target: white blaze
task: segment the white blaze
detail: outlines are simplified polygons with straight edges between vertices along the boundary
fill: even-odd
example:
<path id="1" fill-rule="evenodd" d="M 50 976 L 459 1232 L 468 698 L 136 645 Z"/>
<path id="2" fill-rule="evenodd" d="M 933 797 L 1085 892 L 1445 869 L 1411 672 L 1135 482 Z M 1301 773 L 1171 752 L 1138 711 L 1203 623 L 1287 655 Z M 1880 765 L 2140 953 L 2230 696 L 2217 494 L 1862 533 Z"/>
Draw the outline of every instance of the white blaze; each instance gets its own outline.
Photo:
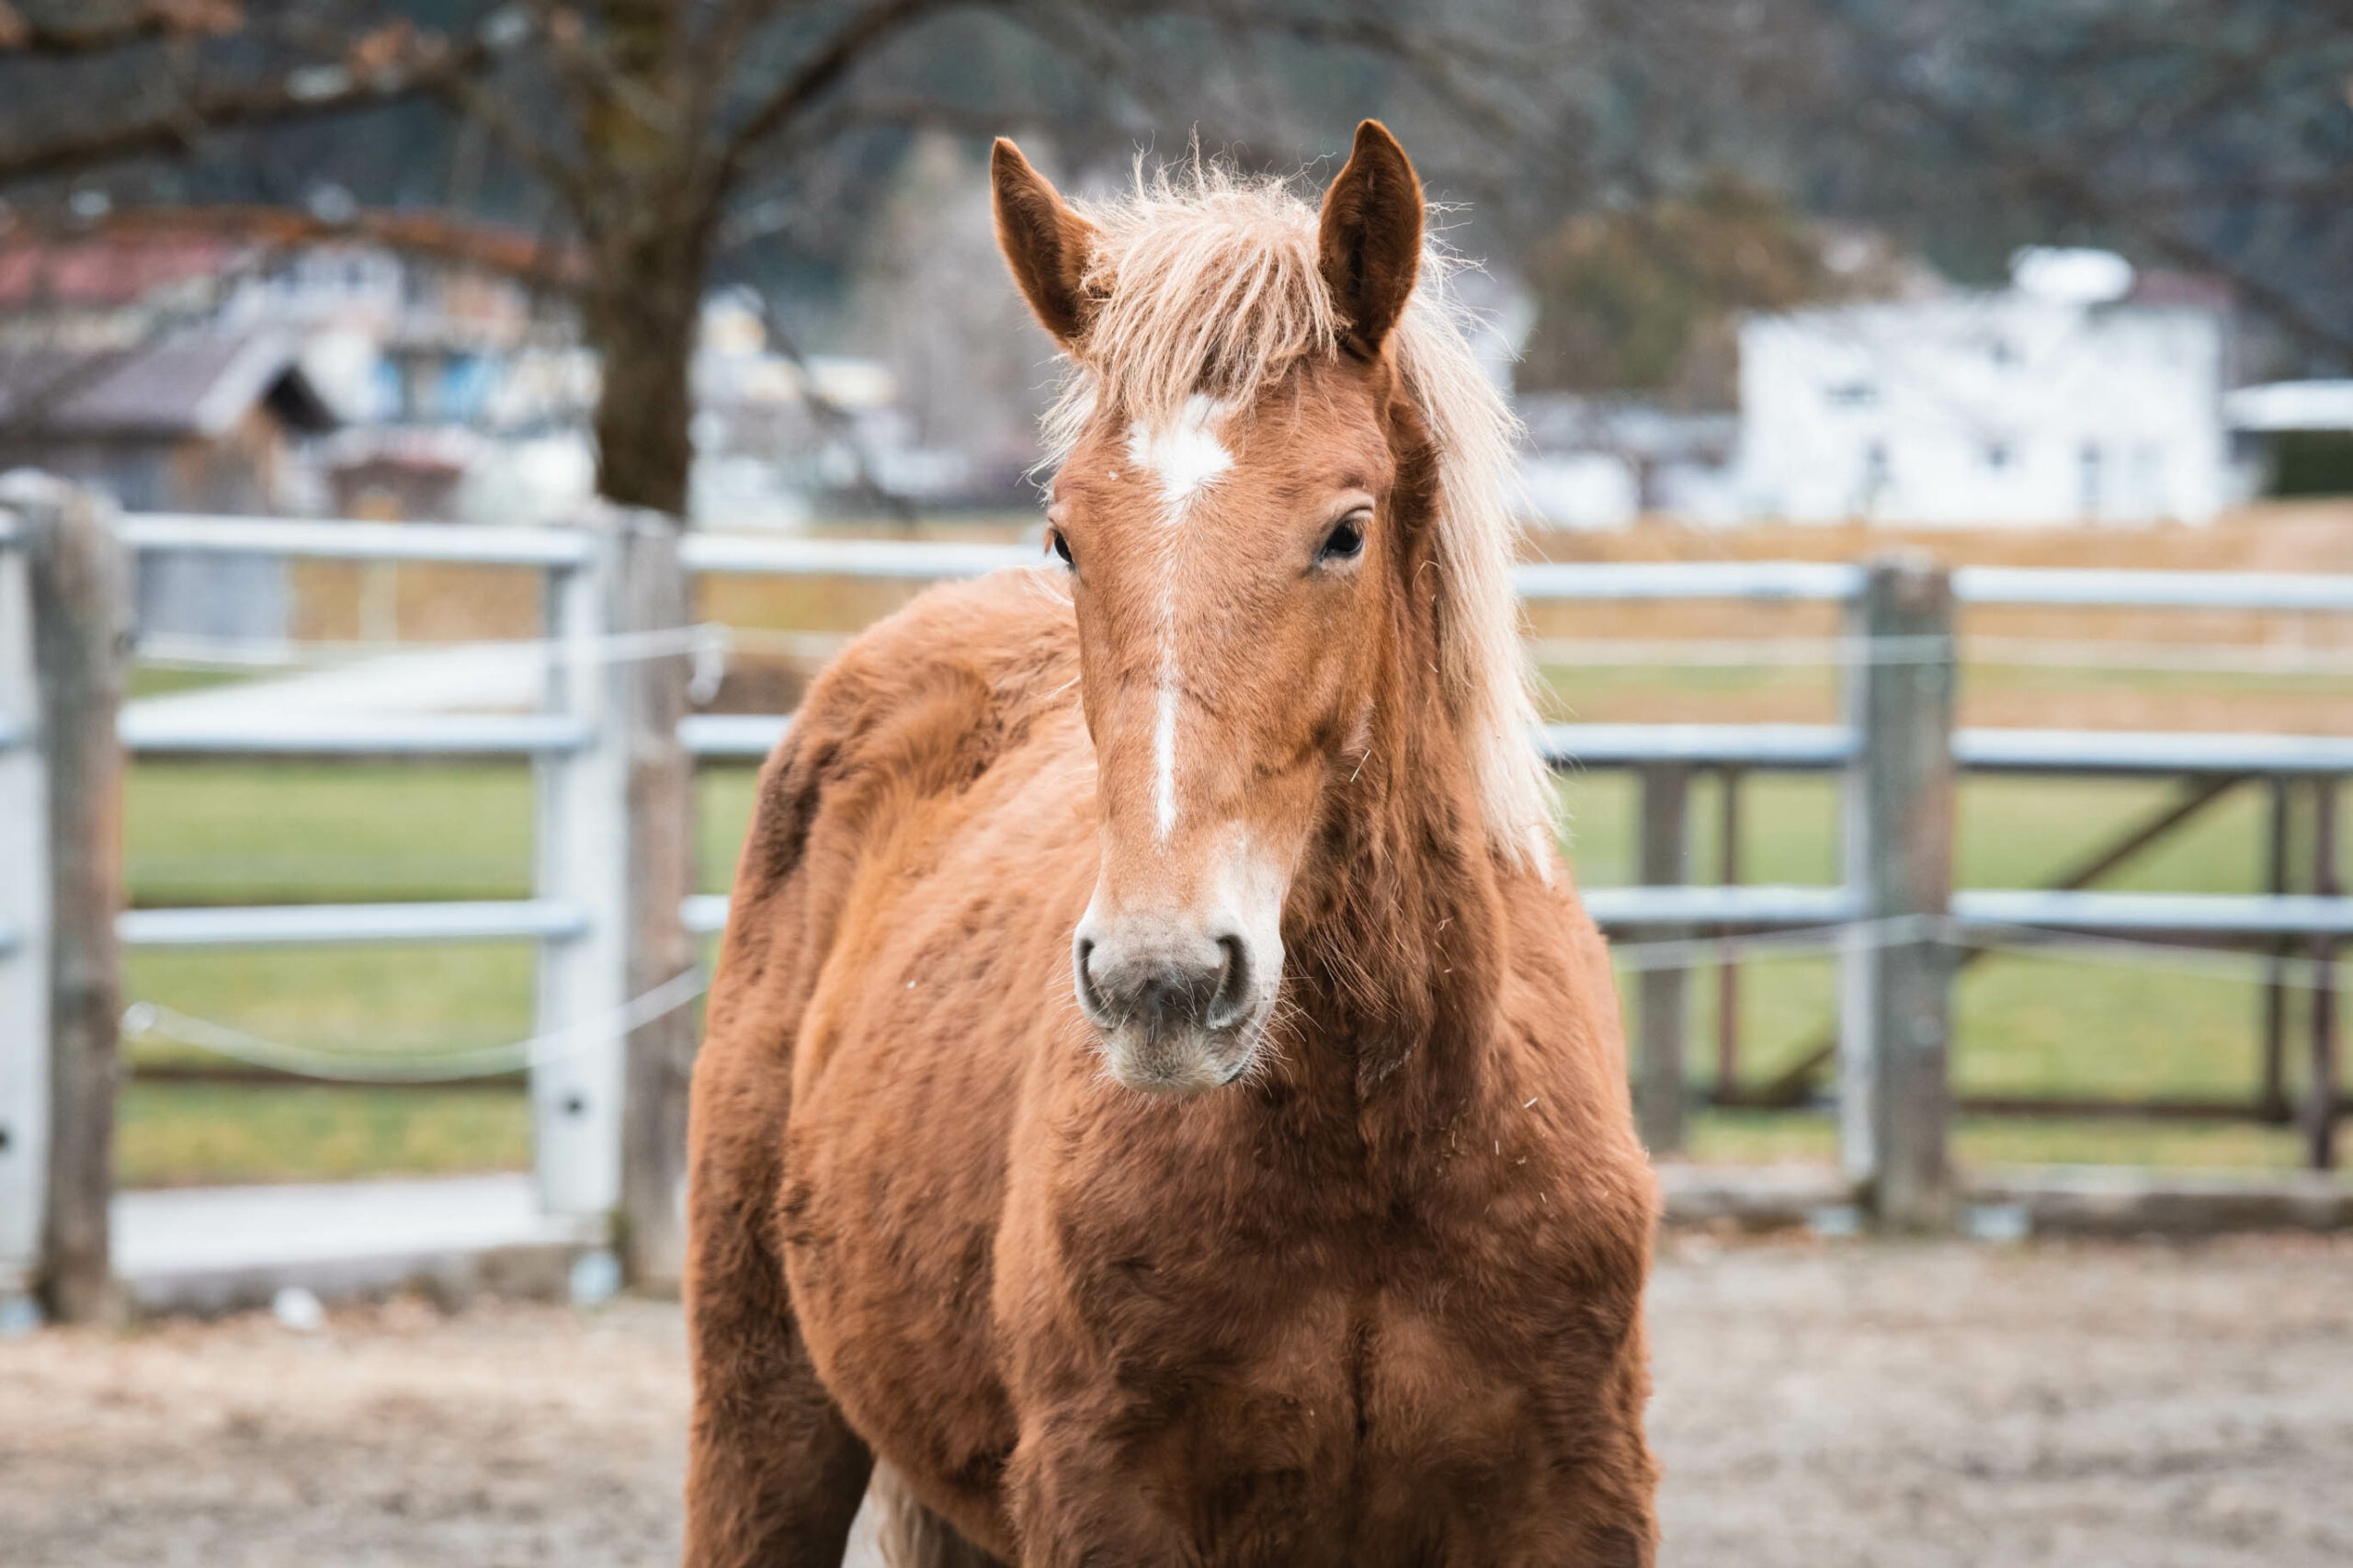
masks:
<path id="1" fill-rule="evenodd" d="M 1172 425 L 1154 430 L 1139 422 L 1131 426 L 1129 449 L 1131 460 L 1155 475 L 1167 506 L 1166 521 L 1173 525 L 1182 521 L 1192 499 L 1232 465 L 1232 459 L 1214 428 L 1226 412 L 1220 403 L 1201 394 L 1193 395 Z"/>
<path id="2" fill-rule="evenodd" d="M 1161 633 L 1154 749 L 1154 793 L 1156 837 L 1165 840 L 1176 817 L 1176 732 L 1181 688 L 1176 645 L 1176 583 L 1178 562 L 1177 534 L 1199 496 L 1233 461 L 1215 429 L 1227 412 L 1218 402 L 1196 393 L 1173 424 L 1154 430 L 1139 422 L 1131 426 L 1129 449 L 1131 460 L 1155 477 L 1162 495 L 1165 533 L 1162 553 Z"/>

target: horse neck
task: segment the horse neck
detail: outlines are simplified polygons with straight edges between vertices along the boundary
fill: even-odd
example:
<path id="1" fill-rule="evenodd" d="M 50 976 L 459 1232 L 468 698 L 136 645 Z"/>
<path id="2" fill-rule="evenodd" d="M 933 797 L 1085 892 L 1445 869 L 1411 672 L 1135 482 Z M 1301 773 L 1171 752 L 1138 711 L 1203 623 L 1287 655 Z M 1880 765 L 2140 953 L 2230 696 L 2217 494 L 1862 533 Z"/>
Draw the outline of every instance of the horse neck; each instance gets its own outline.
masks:
<path id="1" fill-rule="evenodd" d="M 1367 722 L 1367 745 L 1361 761 L 1340 786 L 1300 880 L 1313 892 L 1299 956 L 1309 978 L 1298 1005 L 1314 1055 L 1336 1065 L 1345 1063 L 1358 1098 L 1415 1086 L 1438 1090 L 1477 1070 L 1491 1034 L 1504 966 L 1506 931 L 1495 866 L 1469 772 L 1415 627 L 1403 627 Z"/>

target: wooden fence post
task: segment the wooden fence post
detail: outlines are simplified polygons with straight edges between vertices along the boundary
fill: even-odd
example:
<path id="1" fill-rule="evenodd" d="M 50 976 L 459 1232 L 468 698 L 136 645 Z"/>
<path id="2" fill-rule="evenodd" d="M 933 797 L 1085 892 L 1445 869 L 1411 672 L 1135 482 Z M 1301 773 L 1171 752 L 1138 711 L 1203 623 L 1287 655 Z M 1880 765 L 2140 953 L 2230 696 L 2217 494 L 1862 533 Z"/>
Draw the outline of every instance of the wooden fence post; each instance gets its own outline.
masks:
<path id="1" fill-rule="evenodd" d="M 681 908 L 695 886 L 695 804 L 693 764 L 677 734 L 688 707 L 692 659 L 685 647 L 663 644 L 684 634 L 691 600 L 674 522 L 654 513 L 631 514 L 622 533 L 614 622 L 616 631 L 645 642 L 614 661 L 614 721 L 625 736 L 628 753 L 626 994 L 634 998 L 654 993 L 697 965 L 698 951 Z M 621 1217 L 626 1272 L 640 1287 L 674 1288 L 682 1278 L 685 1246 L 686 1130 L 688 1087 L 697 1042 L 696 1009 L 684 1002 L 639 1023 L 628 1037 L 621 1157 Z"/>
<path id="2" fill-rule="evenodd" d="M 1664 967 L 1644 971 L 1639 978 L 1640 1037 L 1635 1088 L 1638 1127 L 1647 1147 L 1654 1155 L 1680 1152 L 1685 1142 L 1685 1060 L 1688 973 L 1683 967 Z M 1646 886 L 1679 885 L 1687 881 L 1688 769 L 1672 765 L 1645 767 L 1641 773 L 1640 881 Z M 1654 939 L 1671 939 L 1686 934 L 1679 929 L 1646 932 Z"/>
<path id="3" fill-rule="evenodd" d="M 1739 1096 L 1740 1008 L 1739 968 L 1736 944 L 1724 943 L 1718 960 L 1715 1098 L 1721 1104 L 1735 1104 Z M 1742 831 L 1741 791 L 1744 771 L 1735 766 L 1719 769 L 1719 885 L 1735 887 L 1741 882 Z"/>
<path id="4" fill-rule="evenodd" d="M 1850 703 L 1859 747 L 1846 790 L 1845 875 L 1857 898 L 1859 922 L 1842 958 L 1841 1142 L 1844 1170 L 1880 1223 L 1893 1229 L 1933 1230 L 1949 1222 L 1953 1199 L 1948 1138 L 1950 1104 L 1948 1062 L 1953 961 L 1942 927 L 1950 907 L 1955 798 L 1952 735 L 1956 682 L 1953 602 L 1948 573 L 1927 558 L 1905 556 L 1871 562 L 1853 623 Z"/>
<path id="5" fill-rule="evenodd" d="M 40 1287 L 48 1312 L 61 1321 L 90 1321 L 113 1307 L 109 1219 L 121 989 L 117 920 L 122 905 L 121 822 L 122 755 L 116 737 L 130 635 L 129 568 L 106 504 L 85 492 L 43 483 L 19 491 L 33 648 L 47 847 L 47 1126 L 28 1142 L 45 1138 Z"/>
<path id="6" fill-rule="evenodd" d="M 2289 993 L 2285 979 L 2293 941 L 2275 941 L 2268 957 L 2262 1000 L 2260 1102 L 2264 1115 L 2281 1123 L 2293 1120 L 2286 1076 Z M 2268 783 L 2267 892 L 2275 897 L 2289 893 L 2293 886 L 2292 845 L 2297 835 L 2296 791 L 2293 780 L 2284 776 L 2272 778 Z"/>

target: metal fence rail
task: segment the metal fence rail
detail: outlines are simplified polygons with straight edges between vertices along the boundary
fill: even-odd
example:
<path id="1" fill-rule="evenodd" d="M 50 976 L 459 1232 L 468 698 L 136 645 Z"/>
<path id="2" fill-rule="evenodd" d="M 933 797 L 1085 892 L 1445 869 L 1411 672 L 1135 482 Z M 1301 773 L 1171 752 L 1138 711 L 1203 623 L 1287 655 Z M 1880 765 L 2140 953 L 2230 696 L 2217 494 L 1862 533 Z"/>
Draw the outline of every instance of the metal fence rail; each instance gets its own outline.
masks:
<path id="1" fill-rule="evenodd" d="M 578 904 L 557 900 L 480 901 L 434 903 L 165 908 L 124 911 L 116 927 L 125 947 L 135 949 L 460 942 L 516 939 L 566 941 L 580 937 L 589 929 L 589 913 Z"/>
<path id="2" fill-rule="evenodd" d="M 1952 749 L 1956 762 L 1969 772 L 2043 773 L 2083 776 L 2275 775 L 2292 777 L 2353 774 L 2353 737 L 2224 733 L 2091 731 L 1971 727 L 1953 732 Z M 1859 737 L 1848 726 L 1790 724 L 1611 724 L 1545 725 L 1539 744 L 1557 768 L 1674 767 L 1790 771 L 1836 771 L 1857 760 Z"/>
<path id="3" fill-rule="evenodd" d="M 2188 609 L 2353 612 L 2353 575 L 2106 569 L 2027 568 L 1963 565 L 1951 571 L 1953 597 L 1963 605 L 2005 606 L 2054 606 L 2104 608 L 2160 608 Z"/>
<path id="4" fill-rule="evenodd" d="M 281 519 L 195 514 L 153 513 L 125 515 L 118 523 L 117 535 L 131 551 L 257 554 L 355 561 L 382 561 L 549 568 L 582 567 L 592 560 L 592 541 L 579 531 L 563 528 L 372 522 L 345 519 Z"/>
<path id="5" fill-rule="evenodd" d="M 1853 602 L 1866 585 L 1864 569 L 1851 564 L 1779 562 L 1529 562 L 1514 569 L 1514 586 L 1525 601 L 1561 601 L 1737 599 L 1763 602 Z"/>
<path id="6" fill-rule="evenodd" d="M 285 758 L 529 756 L 576 754 L 594 744 L 597 731 L 586 720 L 567 714 L 460 715 L 300 715 L 167 716 L 125 711 L 116 728 L 122 746 L 135 755 L 150 756 L 268 756 Z"/>

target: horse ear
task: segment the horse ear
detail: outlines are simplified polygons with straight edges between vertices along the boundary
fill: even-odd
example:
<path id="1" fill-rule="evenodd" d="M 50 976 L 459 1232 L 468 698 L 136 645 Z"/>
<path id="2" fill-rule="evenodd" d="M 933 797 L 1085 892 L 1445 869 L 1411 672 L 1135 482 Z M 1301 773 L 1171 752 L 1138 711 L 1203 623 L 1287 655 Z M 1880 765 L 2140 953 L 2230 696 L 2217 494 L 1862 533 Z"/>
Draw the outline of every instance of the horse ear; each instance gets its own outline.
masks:
<path id="1" fill-rule="evenodd" d="M 1095 303 L 1083 288 L 1083 278 L 1097 237 L 1094 226 L 1072 210 L 1050 183 L 1031 166 L 1012 141 L 999 137 L 994 144 L 991 166 L 997 241 L 1023 293 L 1046 329 L 1065 347 L 1085 332 Z"/>
<path id="2" fill-rule="evenodd" d="M 1417 278 L 1423 233 L 1424 198 L 1420 183 L 1401 144 L 1379 121 L 1367 119 L 1358 128 L 1350 158 L 1326 193 L 1322 210 L 1318 267 L 1348 326 L 1351 345 L 1368 355 L 1377 350 L 1401 315 Z"/>

